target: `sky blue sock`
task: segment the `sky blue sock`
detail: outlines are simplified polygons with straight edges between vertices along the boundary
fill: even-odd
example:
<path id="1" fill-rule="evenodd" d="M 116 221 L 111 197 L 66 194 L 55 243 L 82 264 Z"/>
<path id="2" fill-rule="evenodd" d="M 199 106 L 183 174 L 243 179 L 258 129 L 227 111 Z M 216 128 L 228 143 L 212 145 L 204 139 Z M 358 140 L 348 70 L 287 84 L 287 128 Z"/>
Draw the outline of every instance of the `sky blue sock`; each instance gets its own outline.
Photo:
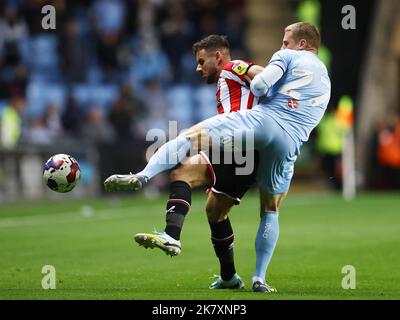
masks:
<path id="1" fill-rule="evenodd" d="M 190 140 L 184 135 L 180 135 L 161 146 L 157 151 L 150 159 L 148 163 L 144 169 L 137 174 L 146 176 L 150 179 L 156 175 L 164 171 L 171 169 L 187 157 L 187 153 L 191 146 Z"/>
<path id="2" fill-rule="evenodd" d="M 253 282 L 258 281 L 265 283 L 265 277 L 268 266 L 273 254 L 279 235 L 279 221 L 278 223 L 279 212 L 274 211 L 261 212 L 261 218 L 257 234 L 255 243 L 256 253 L 256 270 L 253 278 Z"/>

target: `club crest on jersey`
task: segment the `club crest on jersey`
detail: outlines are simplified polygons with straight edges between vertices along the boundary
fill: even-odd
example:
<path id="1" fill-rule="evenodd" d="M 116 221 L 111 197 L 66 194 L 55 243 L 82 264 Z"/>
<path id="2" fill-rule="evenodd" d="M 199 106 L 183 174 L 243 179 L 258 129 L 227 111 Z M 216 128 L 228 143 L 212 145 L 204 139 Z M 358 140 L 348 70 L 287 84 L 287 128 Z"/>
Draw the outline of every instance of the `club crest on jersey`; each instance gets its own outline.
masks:
<path id="1" fill-rule="evenodd" d="M 246 71 L 246 66 L 243 62 L 239 61 L 235 63 L 234 63 L 232 67 L 232 69 L 235 73 L 239 75 L 243 75 Z"/>
<path id="2" fill-rule="evenodd" d="M 292 100 L 288 100 L 288 107 L 293 110 L 297 109 L 298 105 L 298 101 L 294 99 L 290 99 Z"/>

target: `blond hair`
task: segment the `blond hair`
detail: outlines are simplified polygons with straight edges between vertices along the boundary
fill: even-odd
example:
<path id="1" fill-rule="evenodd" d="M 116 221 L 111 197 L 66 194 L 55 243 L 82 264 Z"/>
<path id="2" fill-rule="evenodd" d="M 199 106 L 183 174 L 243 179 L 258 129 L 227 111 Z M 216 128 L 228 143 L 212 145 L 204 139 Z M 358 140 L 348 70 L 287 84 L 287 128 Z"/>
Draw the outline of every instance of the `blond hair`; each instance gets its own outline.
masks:
<path id="1" fill-rule="evenodd" d="M 321 39 L 320 34 L 316 27 L 313 24 L 305 22 L 299 22 L 290 25 L 285 28 L 285 32 L 291 31 L 293 35 L 293 38 L 298 42 L 304 39 L 307 41 L 309 47 L 312 48 L 318 49 L 320 47 L 321 43 Z"/>

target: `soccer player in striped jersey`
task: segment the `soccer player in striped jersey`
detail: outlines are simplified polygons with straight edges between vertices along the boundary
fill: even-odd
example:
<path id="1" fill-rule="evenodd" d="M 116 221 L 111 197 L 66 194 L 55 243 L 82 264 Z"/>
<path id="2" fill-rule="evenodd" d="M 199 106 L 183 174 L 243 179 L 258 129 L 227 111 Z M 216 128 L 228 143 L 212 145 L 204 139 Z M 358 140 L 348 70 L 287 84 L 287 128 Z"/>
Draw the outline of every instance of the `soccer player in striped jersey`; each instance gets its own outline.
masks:
<path id="1" fill-rule="evenodd" d="M 129 183 L 132 189 L 143 187 L 143 183 L 155 175 L 171 168 L 185 159 L 185 153 L 189 150 L 202 150 L 204 141 L 212 141 L 212 147 L 230 148 L 234 146 L 233 142 L 247 132 L 253 132 L 254 143 L 252 147 L 259 151 L 260 163 L 257 169 L 257 181 L 260 191 L 261 221 L 256 240 L 256 269 L 253 279 L 253 291 L 270 292 L 265 281 L 266 272 L 279 236 L 279 208 L 289 189 L 294 171 L 294 166 L 302 145 L 307 142 L 312 131 L 322 119 L 330 99 L 331 85 L 327 69 L 317 55 L 321 40 L 319 32 L 313 24 L 300 22 L 285 27 L 281 50 L 274 54 L 263 71 L 255 76 L 251 83 L 251 91 L 255 96 L 264 97 L 261 103 L 248 111 L 233 112 L 225 116 L 217 115 L 194 126 L 184 133 L 164 145 L 156 152 L 142 171 L 130 176 Z M 175 158 L 167 164 L 158 160 L 169 156 Z M 121 185 L 125 185 L 127 178 L 120 180 Z M 113 179 L 112 184 L 118 183 Z"/>
<path id="2" fill-rule="evenodd" d="M 170 195 L 166 208 L 166 225 L 165 232 L 159 233 L 140 233 L 135 236 L 135 240 L 146 247 L 155 247 L 160 248 L 170 255 L 178 255 L 181 250 L 180 236 L 185 217 L 191 207 L 191 192 L 193 188 L 208 187 L 206 210 L 211 231 L 211 240 L 220 263 L 220 276 L 211 284 L 210 289 L 239 288 L 243 287 L 243 282 L 236 273 L 234 262 L 233 246 L 234 236 L 228 214 L 233 205 L 240 205 L 240 200 L 246 192 L 255 182 L 256 168 L 258 164 L 258 155 L 253 152 L 240 155 L 240 159 L 248 160 L 251 167 L 248 175 L 236 175 L 236 169 L 244 165 L 235 162 L 236 157 L 229 157 L 224 163 L 225 155 L 218 150 L 217 159 L 213 159 L 214 152 L 202 152 L 198 155 L 193 156 L 172 170 L 170 177 Z M 211 35 L 193 45 L 193 51 L 196 57 L 197 65 L 196 70 L 207 84 L 217 83 L 216 100 L 218 114 L 227 114 L 241 110 L 248 110 L 258 103 L 258 99 L 250 91 L 249 80 L 264 69 L 247 61 L 237 60 L 231 61 L 229 50 L 229 42 L 225 36 L 217 35 Z"/>
<path id="3" fill-rule="evenodd" d="M 240 60 L 233 60 L 224 65 L 217 83 L 217 92 L 216 94 L 218 106 L 217 104 L 219 114 L 234 112 L 241 110 L 251 109 L 254 106 L 258 104 L 258 99 L 250 92 L 246 71 L 249 72 L 249 70 L 253 65 L 252 63 Z"/>

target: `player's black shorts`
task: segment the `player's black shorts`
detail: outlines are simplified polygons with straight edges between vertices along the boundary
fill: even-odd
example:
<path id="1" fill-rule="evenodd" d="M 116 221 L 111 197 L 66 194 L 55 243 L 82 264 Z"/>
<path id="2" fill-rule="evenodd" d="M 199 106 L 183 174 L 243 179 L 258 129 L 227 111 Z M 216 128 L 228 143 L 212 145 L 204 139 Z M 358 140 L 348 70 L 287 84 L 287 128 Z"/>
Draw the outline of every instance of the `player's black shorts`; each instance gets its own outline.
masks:
<path id="1" fill-rule="evenodd" d="M 219 157 L 217 157 L 211 151 L 208 155 L 203 152 L 200 153 L 206 160 L 209 164 L 209 167 L 213 182 L 210 187 L 211 191 L 219 194 L 223 194 L 233 199 L 237 205 L 240 204 L 241 199 L 248 190 L 256 181 L 256 174 L 259 161 L 259 156 L 257 151 L 246 151 L 241 154 L 241 158 L 236 157 L 232 152 L 226 159 L 223 152 L 219 152 Z M 247 161 L 251 161 L 253 163 L 243 163 L 243 159 L 247 159 Z"/>

